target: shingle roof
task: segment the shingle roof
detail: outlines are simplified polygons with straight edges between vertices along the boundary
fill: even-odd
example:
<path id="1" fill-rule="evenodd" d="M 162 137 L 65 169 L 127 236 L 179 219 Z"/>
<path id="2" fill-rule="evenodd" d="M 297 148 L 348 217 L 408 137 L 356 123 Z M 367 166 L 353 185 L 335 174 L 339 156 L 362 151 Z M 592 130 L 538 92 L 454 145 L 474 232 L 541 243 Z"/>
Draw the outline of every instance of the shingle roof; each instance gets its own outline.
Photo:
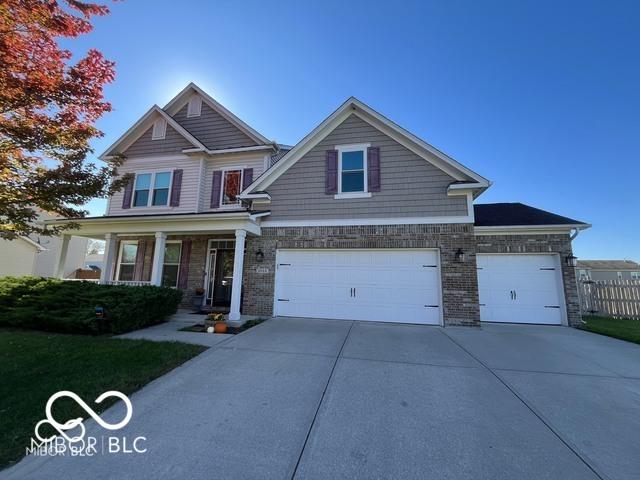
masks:
<path id="1" fill-rule="evenodd" d="M 640 270 L 640 264 L 629 260 L 578 260 L 578 268 L 596 270 L 605 270 L 620 271 L 631 270 L 636 271 Z"/>
<path id="2" fill-rule="evenodd" d="M 475 226 L 523 226 L 536 225 L 587 225 L 586 223 L 539 209 L 520 203 L 495 203 L 491 204 L 474 204 Z"/>

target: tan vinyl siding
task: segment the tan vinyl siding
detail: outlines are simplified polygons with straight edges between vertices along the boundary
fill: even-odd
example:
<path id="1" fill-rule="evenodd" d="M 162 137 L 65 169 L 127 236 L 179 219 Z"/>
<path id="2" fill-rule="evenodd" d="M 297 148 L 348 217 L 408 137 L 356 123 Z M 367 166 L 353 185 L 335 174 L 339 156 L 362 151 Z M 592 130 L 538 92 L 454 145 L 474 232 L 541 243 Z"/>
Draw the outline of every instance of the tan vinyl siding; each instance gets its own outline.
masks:
<path id="1" fill-rule="evenodd" d="M 243 157 L 235 155 L 227 155 L 206 159 L 205 162 L 205 174 L 203 180 L 203 186 L 201 200 L 201 211 L 211 211 L 210 205 L 213 174 L 213 171 L 218 170 L 238 168 L 253 168 L 253 178 L 255 179 L 264 172 L 265 160 L 263 156 L 259 156 Z M 230 208 L 228 205 L 226 208 Z"/>
<path id="2" fill-rule="evenodd" d="M 217 112 L 203 102 L 200 116 L 191 117 L 187 117 L 187 104 L 174 115 L 175 120 L 201 142 L 210 149 L 221 149 L 254 146 L 258 144 L 237 127 L 227 120 Z"/>
<path id="3" fill-rule="evenodd" d="M 198 184 L 200 180 L 200 159 L 183 155 L 171 157 L 158 157 L 128 158 L 119 169 L 119 173 L 144 173 L 166 171 L 172 171 L 176 169 L 183 169 L 183 174 L 180 201 L 180 205 L 176 207 L 132 207 L 128 209 L 122 209 L 123 189 L 112 196 L 107 215 L 138 215 L 172 213 L 185 213 L 196 212 L 198 189 Z"/>
<path id="4" fill-rule="evenodd" d="M 181 153 L 183 149 L 195 147 L 179 133 L 169 125 L 167 124 L 165 138 L 160 140 L 152 140 L 152 133 L 153 127 L 151 127 L 122 153 L 129 157 L 140 156 L 164 155 Z"/>
<path id="5" fill-rule="evenodd" d="M 270 215 L 269 220 L 300 220 L 442 216 L 467 216 L 467 205 L 465 196 L 447 196 L 446 190 L 453 178 L 381 132 L 355 115 L 351 115 L 331 133 L 266 189 L 271 196 Z M 325 152 L 338 145 L 367 143 L 380 148 L 380 164 L 381 192 L 372 193 L 372 198 L 348 199 L 334 199 L 333 195 L 325 195 Z"/>

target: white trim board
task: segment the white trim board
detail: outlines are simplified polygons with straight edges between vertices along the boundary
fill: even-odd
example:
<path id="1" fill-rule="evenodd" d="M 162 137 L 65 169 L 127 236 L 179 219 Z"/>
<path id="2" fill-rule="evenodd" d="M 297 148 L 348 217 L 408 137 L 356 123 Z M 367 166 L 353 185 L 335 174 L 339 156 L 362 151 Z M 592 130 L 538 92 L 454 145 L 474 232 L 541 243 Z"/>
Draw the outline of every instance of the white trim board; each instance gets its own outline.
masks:
<path id="1" fill-rule="evenodd" d="M 260 223 L 261 227 L 300 227 L 307 226 L 311 227 L 316 226 L 357 226 L 380 225 L 398 225 L 429 224 L 452 224 L 473 223 L 473 218 L 468 216 L 434 216 L 430 217 L 405 217 L 383 218 L 342 219 L 302 220 L 267 220 Z"/>
<path id="2" fill-rule="evenodd" d="M 287 154 L 270 169 L 252 183 L 243 193 L 248 194 L 256 190 L 264 190 L 321 141 L 339 125 L 351 115 L 357 116 L 418 155 L 450 175 L 456 180 L 470 182 L 478 185 L 477 189 L 485 189 L 489 187 L 491 182 L 412 134 L 372 109 L 354 97 L 350 98 L 291 149 Z"/>

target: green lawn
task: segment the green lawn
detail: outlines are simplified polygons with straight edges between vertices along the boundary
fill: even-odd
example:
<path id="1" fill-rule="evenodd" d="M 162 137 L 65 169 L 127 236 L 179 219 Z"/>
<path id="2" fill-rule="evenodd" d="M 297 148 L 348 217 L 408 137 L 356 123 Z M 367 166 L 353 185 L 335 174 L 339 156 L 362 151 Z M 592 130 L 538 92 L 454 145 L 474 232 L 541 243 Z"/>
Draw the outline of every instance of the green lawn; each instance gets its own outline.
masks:
<path id="1" fill-rule="evenodd" d="M 167 372 L 203 351 L 207 347 L 171 342 L 157 342 L 74 335 L 55 334 L 31 331 L 0 330 L 0 441 L 0 469 L 23 456 L 36 423 L 45 417 L 44 409 L 49 396 L 60 390 L 72 390 L 97 411 L 101 411 L 110 405 L 107 400 L 99 407 L 93 403 L 96 397 L 108 390 L 119 390 L 127 395 L 137 390 L 150 381 Z M 70 399 L 62 398 L 55 402 L 54 417 L 69 419 L 88 415 Z"/>
<path id="2" fill-rule="evenodd" d="M 640 344 L 640 320 L 618 319 L 604 317 L 586 316 L 582 319 L 587 323 L 582 328 L 589 331 L 600 334 L 605 335 Z"/>

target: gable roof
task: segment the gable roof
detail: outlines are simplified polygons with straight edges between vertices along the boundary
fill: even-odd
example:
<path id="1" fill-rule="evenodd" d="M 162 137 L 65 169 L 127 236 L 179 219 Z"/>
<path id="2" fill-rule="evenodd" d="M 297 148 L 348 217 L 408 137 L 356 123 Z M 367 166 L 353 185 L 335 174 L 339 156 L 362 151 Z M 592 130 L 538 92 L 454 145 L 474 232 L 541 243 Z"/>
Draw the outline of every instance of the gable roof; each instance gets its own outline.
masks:
<path id="1" fill-rule="evenodd" d="M 198 150 L 208 150 L 204 145 L 157 105 L 154 105 L 129 129 L 101 154 L 98 158 L 102 160 L 107 160 L 118 154 L 122 153 L 136 140 L 149 129 L 155 120 L 159 116 L 167 121 L 167 125 L 171 126 L 175 130 L 181 135 Z"/>
<path id="2" fill-rule="evenodd" d="M 627 271 L 640 271 L 640 264 L 637 263 L 630 260 L 578 260 L 577 267 L 581 269 L 600 270 Z"/>
<path id="3" fill-rule="evenodd" d="M 248 136 L 259 145 L 273 144 L 274 142 L 269 140 L 254 129 L 218 102 L 199 87 L 195 83 L 191 82 L 179 93 L 170 101 L 164 106 L 164 111 L 173 116 L 187 103 L 190 96 L 195 93 L 201 96 L 204 102 L 210 107 Z"/>
<path id="4" fill-rule="evenodd" d="M 486 227 L 521 226 L 546 226 L 550 225 L 561 226 L 570 226 L 578 228 L 586 228 L 590 226 L 589 224 L 520 203 L 494 203 L 490 204 L 474 204 L 475 226 Z"/>
<path id="5" fill-rule="evenodd" d="M 242 195 L 264 190 L 346 119 L 351 115 L 356 115 L 407 148 L 453 177 L 456 181 L 464 182 L 467 189 L 478 189 L 482 191 L 490 186 L 491 182 L 463 165 L 393 122 L 354 97 L 350 97 L 337 109 L 290 150 L 276 163 L 242 192 Z"/>

